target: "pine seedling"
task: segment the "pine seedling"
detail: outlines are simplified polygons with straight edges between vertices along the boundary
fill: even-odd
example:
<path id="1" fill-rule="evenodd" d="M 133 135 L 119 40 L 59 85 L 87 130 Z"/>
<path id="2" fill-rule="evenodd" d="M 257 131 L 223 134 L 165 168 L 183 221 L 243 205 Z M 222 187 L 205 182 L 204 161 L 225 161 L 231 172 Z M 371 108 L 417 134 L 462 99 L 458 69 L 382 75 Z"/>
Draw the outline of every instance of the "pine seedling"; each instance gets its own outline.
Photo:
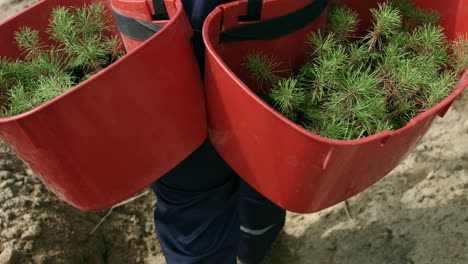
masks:
<path id="1" fill-rule="evenodd" d="M 27 60 L 31 60 L 41 55 L 43 51 L 44 46 L 39 37 L 39 32 L 28 27 L 22 27 L 19 31 L 15 33 L 15 38 L 19 47 L 23 52 Z"/>
<path id="2" fill-rule="evenodd" d="M 439 12 L 435 11 L 437 10 L 425 11 L 421 9 L 415 9 L 418 10 L 418 11 L 413 18 L 417 21 L 422 25 L 432 25 L 434 26 L 439 24 L 441 19 Z"/>
<path id="3" fill-rule="evenodd" d="M 468 34 L 462 35 L 464 34 L 459 34 L 457 40 L 452 43 L 451 47 L 454 55 L 453 58 L 453 63 L 455 71 L 460 74 L 465 70 L 468 68 Z"/>
<path id="4" fill-rule="evenodd" d="M 105 63 L 105 65 L 108 65 L 113 63 L 122 57 L 125 54 L 122 52 L 122 48 L 120 40 L 118 36 L 106 36 L 103 45 L 103 49 L 105 49 L 109 54 L 108 59 Z"/>
<path id="5" fill-rule="evenodd" d="M 411 34 L 407 32 L 403 31 L 399 31 L 394 33 L 391 38 L 387 39 L 382 48 L 383 49 L 387 46 L 394 46 L 399 48 L 403 50 L 407 50 L 410 45 L 410 38 Z M 381 51 L 382 50 L 378 51 L 381 52 Z"/>
<path id="6" fill-rule="evenodd" d="M 76 40 L 76 36 L 78 33 L 75 22 L 74 22 L 70 13 L 70 8 L 61 6 L 54 9 L 51 14 L 51 18 L 49 20 L 49 27 L 46 32 L 49 34 L 50 38 L 59 42 L 66 48 L 75 45 Z"/>
<path id="7" fill-rule="evenodd" d="M 359 42 L 351 42 L 347 47 L 347 52 L 349 56 L 348 66 L 354 65 L 358 65 L 362 64 L 366 62 L 369 56 L 369 54 L 365 47 Z"/>
<path id="8" fill-rule="evenodd" d="M 52 39 L 57 41 L 58 45 L 47 47 L 41 42 L 38 31 L 27 28 L 21 28 L 16 34 L 16 40 L 27 61 L 10 62 L 4 59 L 0 60 L 0 88 L 5 89 L 5 106 L 2 111 L 1 116 L 16 115 L 32 109 L 50 100 L 67 91 L 77 84 L 118 59 L 122 55 L 120 42 L 117 36 L 108 37 L 107 22 L 104 18 L 104 7 L 102 3 L 94 3 L 80 8 L 59 7 L 53 10 L 47 31 Z"/>
<path id="9" fill-rule="evenodd" d="M 411 14 L 413 14 L 417 8 L 411 1 L 405 0 L 391 0 L 393 1 L 389 1 L 389 3 L 392 7 L 397 8 L 399 9 L 404 16 L 411 16 Z"/>
<path id="10" fill-rule="evenodd" d="M 32 64 L 28 62 L 19 61 L 11 62 L 5 59 L 4 59 L 2 65 L 1 71 L 2 81 L 2 89 L 8 89 L 17 85 L 22 85 L 28 87 L 32 85 L 35 82 L 39 75 L 36 68 Z"/>
<path id="11" fill-rule="evenodd" d="M 411 31 L 415 27 L 423 25 L 430 25 L 435 26 L 439 24 L 440 20 L 440 15 L 437 11 L 433 10 L 429 11 L 424 10 L 417 7 L 411 1 L 407 0 L 394 0 L 389 2 L 394 7 L 399 9 L 404 17 L 404 24 L 403 28 L 407 31 Z"/>
<path id="12" fill-rule="evenodd" d="M 114 61 L 119 58 L 115 53 L 115 46 L 109 46 L 116 44 L 115 39 L 109 39 L 105 34 L 107 31 L 107 22 L 104 15 L 104 7 L 102 3 L 94 3 L 90 5 L 86 5 L 82 8 L 74 8 L 60 7 L 53 10 L 48 31 L 52 39 L 56 40 L 61 44 L 60 46 L 70 57 L 70 67 L 83 71 L 83 76 L 90 73 L 94 74 L 96 72 L 102 70 L 109 61 Z M 109 56 L 114 58 L 109 60 Z"/>
<path id="13" fill-rule="evenodd" d="M 378 9 L 370 9 L 373 19 L 373 28 L 365 37 L 367 47 L 369 51 L 381 46 L 384 39 L 388 39 L 400 29 L 402 25 L 402 17 L 400 13 L 399 9 L 393 7 L 387 2 L 378 5 Z"/>
<path id="14" fill-rule="evenodd" d="M 333 96 L 336 96 L 340 99 L 336 100 L 332 100 L 334 105 L 348 106 L 353 104 L 361 100 L 365 100 L 371 98 L 382 97 L 383 92 L 377 89 L 381 82 L 381 81 L 377 76 L 376 72 L 374 72 L 369 68 L 360 68 L 350 67 L 345 71 L 341 72 L 338 80 L 337 85 L 336 91 Z"/>
<path id="15" fill-rule="evenodd" d="M 348 60 L 348 56 L 345 49 L 339 45 L 333 48 L 330 52 L 323 56 L 316 59 L 315 63 L 311 65 L 307 64 L 305 65 L 309 68 L 302 69 L 302 73 L 309 71 L 309 78 L 303 82 L 306 90 L 308 93 L 308 97 L 307 106 L 313 105 L 323 100 L 324 97 L 329 90 L 334 90 L 339 78 L 339 72 L 346 67 Z"/>
<path id="16" fill-rule="evenodd" d="M 37 70 L 41 75 L 51 76 L 55 75 L 59 75 L 63 73 L 63 72 L 67 70 L 67 66 L 70 59 L 67 55 L 63 53 L 63 51 L 58 49 L 55 47 L 51 47 L 49 50 L 45 51 L 40 55 L 35 58 L 31 63 Z"/>
<path id="17" fill-rule="evenodd" d="M 350 126 L 349 128 L 350 123 L 347 117 L 343 118 L 343 115 L 332 112 L 322 106 L 314 105 L 305 110 L 303 122 L 300 124 L 305 128 L 310 131 L 316 134 L 327 138 L 339 140 L 345 140 L 349 138 Z"/>
<path id="18" fill-rule="evenodd" d="M 424 91 L 423 101 L 421 108 L 422 111 L 429 109 L 439 103 L 444 99 L 449 96 L 452 91 L 457 79 L 457 75 L 454 71 L 446 70 L 439 75 L 436 79 L 429 82 L 427 87 Z"/>
<path id="19" fill-rule="evenodd" d="M 85 38 L 95 34 L 99 34 L 100 35 L 108 29 L 108 22 L 106 18 L 105 13 L 104 5 L 99 2 L 95 2 L 95 3 L 81 7 L 72 7 L 73 10 L 72 15 L 74 22 L 75 20 L 76 27 L 79 31 L 78 34 Z"/>
<path id="20" fill-rule="evenodd" d="M 403 126 L 412 118 L 417 114 L 418 110 L 417 100 L 415 100 L 417 96 L 424 88 L 427 83 L 427 75 L 420 71 L 421 67 L 419 67 L 414 63 L 418 62 L 414 59 L 405 59 L 400 62 L 400 64 L 391 71 L 391 81 L 392 85 L 388 92 L 387 99 L 387 107 L 391 118 L 397 126 Z"/>
<path id="21" fill-rule="evenodd" d="M 331 8 L 328 16 L 329 22 L 329 32 L 334 34 L 334 35 L 339 41 L 339 42 L 343 43 L 354 37 L 356 32 L 358 28 L 359 22 L 358 14 L 345 6 L 339 2 L 334 2 Z"/>
<path id="22" fill-rule="evenodd" d="M 9 61 L 1 57 L 0 58 L 0 91 L 3 91 L 9 88 L 9 79 L 8 81 L 9 75 L 8 70 L 10 63 Z"/>
<path id="23" fill-rule="evenodd" d="M 10 116 L 20 114 L 30 110 L 47 102 L 58 96 L 73 87 L 73 83 L 70 76 L 64 75 L 42 76 L 28 87 L 21 84 L 19 84 L 9 89 L 7 93 L 9 102 L 8 108 L 4 109 L 2 115 L 5 116 Z"/>
<path id="24" fill-rule="evenodd" d="M 348 120 L 344 120 L 341 118 L 328 113 L 321 118 L 322 119 L 315 120 L 316 124 L 312 123 L 313 124 L 306 124 L 305 128 L 314 133 L 322 136 L 327 138 L 339 140 L 346 140 L 351 139 L 350 129 Z"/>
<path id="25" fill-rule="evenodd" d="M 355 132 L 351 133 L 357 137 L 361 137 L 368 134 L 366 131 L 373 131 L 373 127 L 380 123 L 388 117 L 385 105 L 384 91 L 377 89 L 381 82 L 376 73 L 367 68 L 350 68 L 342 73 L 338 85 L 338 89 L 330 95 L 328 101 L 323 105 L 327 112 L 333 112 L 335 116 L 340 116 L 344 120 L 348 120 L 351 122 L 349 126 Z"/>
<path id="26" fill-rule="evenodd" d="M 325 111 L 321 105 L 312 105 L 307 108 L 303 108 L 303 113 L 301 121 L 301 125 L 305 128 L 317 134 L 321 134 L 319 132 L 321 128 L 323 125 L 323 120 L 326 115 L 324 112 Z"/>
<path id="27" fill-rule="evenodd" d="M 435 26 L 427 24 L 416 28 L 410 36 L 409 41 L 409 47 L 414 50 L 417 54 L 422 55 L 428 55 L 432 57 L 439 65 L 444 66 L 449 64 L 449 57 L 447 51 L 448 43 L 445 36 L 443 32 L 443 28 L 439 26 Z"/>
<path id="28" fill-rule="evenodd" d="M 308 61 L 310 62 L 307 62 L 301 66 L 296 77 L 301 83 L 304 83 L 308 81 L 309 80 L 314 78 L 314 74 L 313 69 L 315 62 Z"/>
<path id="29" fill-rule="evenodd" d="M 380 75 L 379 77 L 384 78 L 388 78 L 388 76 L 408 58 L 411 57 L 411 52 L 406 51 L 406 47 L 401 47 L 400 45 L 391 43 L 385 46 L 380 53 L 377 53 L 376 63 L 379 67 Z"/>
<path id="30" fill-rule="evenodd" d="M 389 117 L 388 113 L 386 109 L 386 102 L 382 93 L 380 96 L 371 97 L 367 97 L 357 101 L 353 107 L 352 112 L 355 119 L 352 121 L 351 126 L 356 133 L 353 138 L 359 138 L 368 136 L 379 133 L 385 130 L 390 130 L 394 128 L 389 121 Z"/>
<path id="31" fill-rule="evenodd" d="M 323 35 L 320 31 L 320 30 L 316 33 L 313 33 L 309 36 L 308 43 L 312 47 L 313 51 L 311 55 L 312 55 L 313 58 L 319 58 L 331 53 L 335 50 L 339 42 L 338 41 L 333 32 L 327 35 Z"/>
<path id="32" fill-rule="evenodd" d="M 254 82 L 257 86 L 259 91 L 262 92 L 269 90 L 272 86 L 280 80 L 280 74 L 285 72 L 279 69 L 281 63 L 277 61 L 277 59 L 273 57 L 270 57 L 261 52 L 252 52 L 244 58 L 245 62 L 241 65 L 248 71 Z"/>
<path id="33" fill-rule="evenodd" d="M 271 91 L 271 97 L 275 104 L 275 108 L 282 114 L 288 118 L 293 121 L 297 121 L 300 111 L 301 107 L 304 102 L 306 98 L 306 94 L 301 87 L 298 87 L 298 80 L 293 78 L 286 78 L 288 79 L 281 80 L 276 84 Z"/>
<path id="34" fill-rule="evenodd" d="M 74 84 L 70 75 L 65 74 L 60 75 L 46 76 L 42 76 L 38 81 L 37 87 L 35 91 L 34 97 L 36 98 L 36 107 L 46 102 L 51 100 L 72 88 Z"/>
<path id="35" fill-rule="evenodd" d="M 399 0 L 381 3 L 378 9 L 371 10 L 374 22 L 373 27 L 363 39 L 351 41 L 355 23 L 350 18 L 352 13 L 342 5 L 335 6 L 331 13 L 329 32 L 326 36 L 320 32 L 309 35 L 308 43 L 313 49 L 312 57 L 300 69 L 297 75 L 277 83 L 268 99 L 273 101 L 272 105 L 281 113 L 314 133 L 331 139 L 350 140 L 365 137 L 387 130 L 394 130 L 406 125 L 409 120 L 437 104 L 450 94 L 459 74 L 468 67 L 468 42 L 466 37 L 462 37 L 451 45 L 452 52 L 448 52 L 449 45 L 441 27 L 437 25 L 440 15 L 435 11 L 425 11 L 417 8 L 410 2 Z M 339 26 L 346 23 L 351 25 L 344 29 Z M 454 53 L 454 58 L 450 60 L 449 53 Z"/>
<path id="36" fill-rule="evenodd" d="M 7 108 L 4 107 L 2 110 L 2 114 L 4 117 L 11 116 L 23 113 L 35 107 L 36 105 L 36 100 L 32 91 L 21 84 L 17 84 L 15 87 L 11 88 L 7 91 L 8 99 L 9 103 Z"/>

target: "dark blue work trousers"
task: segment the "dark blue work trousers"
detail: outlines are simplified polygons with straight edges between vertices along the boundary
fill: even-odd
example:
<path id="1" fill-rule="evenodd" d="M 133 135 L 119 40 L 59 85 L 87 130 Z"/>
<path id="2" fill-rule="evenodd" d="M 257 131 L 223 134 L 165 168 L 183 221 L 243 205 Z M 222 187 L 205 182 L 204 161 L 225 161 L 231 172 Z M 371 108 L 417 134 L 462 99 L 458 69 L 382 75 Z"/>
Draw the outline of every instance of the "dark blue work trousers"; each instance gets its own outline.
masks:
<path id="1" fill-rule="evenodd" d="M 284 225 L 285 217 L 285 211 L 258 193 L 246 183 L 238 177 L 213 148 L 207 139 L 198 149 L 179 165 L 152 185 L 153 190 L 157 197 L 157 205 L 155 211 L 155 220 L 156 232 L 164 254 L 168 264 L 234 264 L 237 256 L 243 264 L 252 264 L 259 263 Z M 183 0 L 184 7 L 193 27 L 195 33 L 194 42 L 194 49 L 201 65 L 203 65 L 203 46 L 200 34 L 203 22 L 208 13 L 218 5 L 233 0 Z"/>
<path id="2" fill-rule="evenodd" d="M 154 191 L 158 199 L 155 214 L 156 232 L 164 254 L 168 264 L 193 264 L 197 263 L 216 264 L 234 264 L 237 256 L 242 263 L 249 264 L 259 263 L 284 225 L 285 217 L 285 211 L 268 200 L 258 193 L 236 175 L 219 156 L 207 140 L 203 145 L 183 162 L 152 185 Z"/>

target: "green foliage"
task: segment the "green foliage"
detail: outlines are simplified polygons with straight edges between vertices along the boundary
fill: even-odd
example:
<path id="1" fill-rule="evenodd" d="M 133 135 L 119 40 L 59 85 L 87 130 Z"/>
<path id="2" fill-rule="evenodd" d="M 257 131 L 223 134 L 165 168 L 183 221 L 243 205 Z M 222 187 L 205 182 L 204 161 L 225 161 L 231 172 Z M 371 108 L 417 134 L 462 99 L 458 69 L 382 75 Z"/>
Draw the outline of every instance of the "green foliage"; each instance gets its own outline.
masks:
<path id="1" fill-rule="evenodd" d="M 445 66 L 450 63 L 447 48 L 449 45 L 443 32 L 443 27 L 425 24 L 424 25 L 416 28 L 410 36 L 409 41 L 409 47 L 413 48 L 417 54 L 424 56 L 430 56 L 438 65 Z"/>
<path id="2" fill-rule="evenodd" d="M 280 80 L 279 74 L 284 71 L 279 70 L 280 63 L 273 57 L 269 57 L 262 53 L 257 53 L 253 52 L 255 53 L 251 53 L 245 57 L 245 62 L 242 66 L 247 69 L 254 81 L 258 86 L 260 91 L 262 91 L 266 88 L 270 87 Z"/>
<path id="3" fill-rule="evenodd" d="M 108 21 L 105 20 L 103 15 L 104 11 L 104 6 L 98 2 L 94 4 L 86 5 L 82 8 L 70 7 L 72 8 L 62 7 L 54 9 L 51 16 L 50 25 L 48 32 L 52 39 L 56 40 L 61 43 L 60 47 L 70 56 L 70 66 L 84 69 L 88 73 L 101 70 L 103 65 L 109 63 L 109 56 L 115 57 L 115 53 L 116 41 L 115 37 L 109 38 L 105 33 L 108 27 Z"/>
<path id="4" fill-rule="evenodd" d="M 324 56 L 324 55 L 332 53 L 337 45 L 338 45 L 338 41 L 333 32 L 325 36 L 319 31 L 316 33 L 312 33 L 309 38 L 309 42 L 308 42 L 312 47 L 314 51 L 312 55 L 318 57 Z"/>
<path id="5" fill-rule="evenodd" d="M 309 93 L 308 100 L 310 104 L 315 104 L 323 100 L 329 89 L 334 89 L 339 79 L 338 72 L 346 67 L 348 59 L 348 55 L 343 47 L 338 45 L 334 47 L 326 54 L 316 59 L 314 63 L 305 65 L 301 72 L 310 74 L 303 79 L 304 85 L 307 89 Z"/>
<path id="6" fill-rule="evenodd" d="M 56 7 L 52 12 L 47 31 L 51 39 L 57 42 L 57 46 L 45 46 L 40 38 L 38 31 L 27 27 L 21 28 L 15 35 L 18 46 L 23 52 L 25 60 L 12 62 L 6 59 L 0 59 L 0 88 L 3 92 L 5 105 L 1 114 L 3 116 L 10 116 L 19 114 L 32 109 L 60 95 L 104 68 L 122 56 L 120 40 L 117 36 L 109 36 L 108 21 L 105 20 L 105 10 L 102 3 L 98 2 L 81 7 Z"/>
<path id="7" fill-rule="evenodd" d="M 22 49 L 25 54 L 25 56 L 27 60 L 31 60 L 42 54 L 44 46 L 41 42 L 39 36 L 39 32 L 36 30 L 31 30 L 33 29 L 26 27 L 22 27 L 24 28 L 20 28 L 20 31 L 15 33 L 16 40 L 18 45 L 20 49 Z"/>
<path id="8" fill-rule="evenodd" d="M 297 121 L 298 115 L 301 106 L 306 99 L 306 95 L 302 88 L 298 87 L 298 80 L 293 78 L 288 78 L 279 81 L 273 88 L 270 95 L 272 99 L 275 104 L 276 109 L 285 116 L 294 121 Z"/>
<path id="9" fill-rule="evenodd" d="M 329 25 L 329 29 L 330 33 L 334 33 L 339 41 L 344 42 L 348 40 L 353 37 L 358 27 L 359 23 L 359 19 L 357 13 L 349 9 L 345 6 L 339 2 L 334 2 L 329 13 L 328 18 L 330 22 Z"/>
<path id="10" fill-rule="evenodd" d="M 27 87 L 20 85 L 12 89 L 8 90 L 8 93 L 10 101 L 10 108 L 6 112 L 5 116 L 10 116 L 20 114 L 51 100 L 68 90 L 73 86 L 70 76 L 62 75 L 64 76 L 48 76 L 50 77 L 41 76 L 35 84 L 37 89 L 28 89 Z"/>
<path id="11" fill-rule="evenodd" d="M 351 42 L 347 47 L 347 53 L 349 57 L 347 64 L 350 65 L 359 65 L 364 63 L 368 60 L 369 54 L 365 47 L 358 42 Z"/>
<path id="12" fill-rule="evenodd" d="M 1 87 L 2 91 L 6 90 L 10 88 L 18 85 L 22 85 L 29 86 L 33 84 L 37 78 L 38 78 L 39 74 L 37 70 L 31 63 L 27 62 L 19 61 L 11 62 L 3 58 L 1 65 L 0 74 L 0 78 Z"/>
<path id="13" fill-rule="evenodd" d="M 421 109 L 426 110 L 434 106 L 439 103 L 444 99 L 451 93 L 454 86 L 456 82 L 456 72 L 448 70 L 443 72 L 439 76 L 435 77 L 435 79 L 428 83 L 428 89 L 424 89 L 424 96 Z"/>
<path id="14" fill-rule="evenodd" d="M 377 88 L 382 81 L 376 77 L 376 73 L 367 68 L 355 68 L 351 67 L 341 72 L 337 87 L 335 92 L 330 93 L 327 99 L 322 106 L 323 113 L 332 117 L 332 123 L 339 124 L 347 129 L 326 132 L 329 129 L 336 129 L 336 125 L 329 127 L 325 124 L 322 124 L 322 130 L 327 134 L 334 134 L 333 139 L 351 139 L 363 137 L 374 133 L 376 127 L 385 122 L 387 116 L 386 107 L 382 91 Z M 345 132 L 340 135 L 339 131 Z M 324 121 L 330 121 L 328 118 Z M 342 120 L 337 123 L 336 120 Z"/>
<path id="15" fill-rule="evenodd" d="M 370 9 L 373 19 L 373 29 L 366 35 L 368 49 L 371 50 L 382 45 L 382 43 L 384 40 L 389 38 L 397 32 L 401 28 L 402 24 L 402 17 L 399 9 L 391 6 L 389 2 L 385 2 L 378 5 L 378 9 Z"/>
<path id="16" fill-rule="evenodd" d="M 395 0 L 389 2 L 391 6 L 400 10 L 404 17 L 404 28 L 409 31 L 410 29 L 418 26 L 425 25 L 425 24 L 435 26 L 439 24 L 440 20 L 440 15 L 437 11 L 433 10 L 427 11 L 416 7 L 412 1 L 408 0 Z"/>
<path id="17" fill-rule="evenodd" d="M 354 36 L 359 20 L 356 14 L 342 4 L 333 5 L 329 15 L 329 32 L 325 34 L 319 31 L 309 34 L 308 43 L 313 51 L 307 62 L 303 64 L 297 73 L 283 79 L 274 73 L 279 62 L 261 53 L 251 53 L 246 59 L 251 73 L 261 72 L 261 76 L 274 76 L 269 79 L 272 93 L 262 93 L 261 97 L 282 114 L 309 130 L 327 138 L 343 140 L 352 140 L 372 135 L 387 130 L 395 130 L 406 125 L 409 120 L 439 103 L 451 93 L 458 77 L 468 66 L 468 36 L 460 36 L 457 42 L 450 43 L 446 38 L 442 29 L 438 24 L 440 17 L 437 12 L 418 9 L 411 2 L 403 0 L 394 0 L 381 3 L 377 9 L 372 9 L 373 23 L 367 34 L 360 39 Z M 252 58 L 256 58 L 258 63 L 252 63 Z"/>
<path id="18" fill-rule="evenodd" d="M 9 103 L 9 108 L 4 110 L 3 116 L 7 116 L 20 114 L 31 109 L 35 107 L 37 103 L 37 99 L 35 98 L 33 93 L 28 88 L 21 84 L 17 84 L 14 88 L 8 90 L 7 92 Z"/>
<path id="19" fill-rule="evenodd" d="M 452 47 L 451 47 L 454 54 L 453 64 L 455 65 L 454 67 L 456 71 L 460 73 L 464 70 L 468 68 L 468 34 L 460 34 L 457 40 L 452 43 Z"/>

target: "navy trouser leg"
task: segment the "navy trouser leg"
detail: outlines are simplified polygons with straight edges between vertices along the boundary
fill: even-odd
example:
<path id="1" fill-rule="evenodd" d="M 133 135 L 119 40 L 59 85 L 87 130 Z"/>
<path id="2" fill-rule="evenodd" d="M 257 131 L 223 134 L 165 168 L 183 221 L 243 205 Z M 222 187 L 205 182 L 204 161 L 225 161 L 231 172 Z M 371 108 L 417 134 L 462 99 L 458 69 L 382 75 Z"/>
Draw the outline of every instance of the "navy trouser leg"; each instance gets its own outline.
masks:
<path id="1" fill-rule="evenodd" d="M 239 260 L 244 264 L 257 264 L 262 260 L 280 231 L 281 231 L 285 223 L 286 211 L 271 202 L 241 179 L 240 182 L 240 199 L 238 204 L 238 208 L 240 221 L 240 237 L 238 253 Z"/>
<path id="2" fill-rule="evenodd" d="M 205 142 L 199 149 L 173 170 L 153 184 L 152 187 L 157 197 L 157 203 L 155 213 L 155 225 L 159 241 L 168 264 L 190 264 L 194 263 L 213 264 L 231 264 L 235 263 L 239 238 L 239 225 L 237 211 L 238 195 L 238 178 L 219 156 L 209 143 Z"/>
<path id="3" fill-rule="evenodd" d="M 284 225 L 285 217 L 285 211 L 268 200 L 233 173 L 207 141 L 199 149 L 173 170 L 152 185 L 158 200 L 155 212 L 155 222 L 157 235 L 168 264 L 189 264 L 193 263 L 220 264 L 234 264 L 237 255 L 243 263 L 250 264 L 259 263 Z"/>
<path id="4" fill-rule="evenodd" d="M 229 167 L 216 152 L 207 140 L 201 147 L 175 168 L 152 185 L 153 190 L 158 199 L 155 211 L 155 222 L 157 235 L 168 264 L 190 264 L 194 263 L 211 264 L 234 264 L 238 252 L 240 258 L 247 263 L 257 263 L 265 254 L 274 239 L 284 224 L 284 211 L 270 202 L 243 182 L 239 184 L 239 178 Z M 222 3 L 230 2 L 234 0 L 182 0 L 186 11 L 195 32 L 194 49 L 201 66 L 202 64 L 204 48 L 200 33 L 204 19 L 213 8 Z M 239 200 L 239 187 L 243 190 Z"/>

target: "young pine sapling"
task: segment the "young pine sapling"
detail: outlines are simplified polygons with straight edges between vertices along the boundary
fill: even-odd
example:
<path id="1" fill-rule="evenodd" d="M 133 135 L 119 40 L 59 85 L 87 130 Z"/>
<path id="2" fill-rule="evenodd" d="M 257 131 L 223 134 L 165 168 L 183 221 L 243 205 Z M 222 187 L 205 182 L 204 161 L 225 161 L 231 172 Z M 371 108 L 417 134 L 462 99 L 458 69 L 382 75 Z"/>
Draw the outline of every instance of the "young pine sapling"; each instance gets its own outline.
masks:
<path id="1" fill-rule="evenodd" d="M 62 94 L 106 67 L 118 59 L 123 55 L 119 38 L 110 31 L 109 22 L 106 18 L 105 9 L 102 3 L 97 2 L 83 7 L 58 7 L 52 11 L 47 32 L 52 40 L 56 41 L 56 45 L 46 46 L 40 36 L 39 31 L 26 27 L 21 28 L 15 34 L 17 44 L 24 56 L 24 61 L 18 60 L 14 61 L 4 58 L 0 58 L 0 83 L 4 104 L 1 115 L 5 117 L 19 114 L 32 109 Z"/>
<path id="2" fill-rule="evenodd" d="M 378 8 L 370 10 L 372 14 L 372 26 L 365 35 L 359 38 L 356 33 L 360 22 L 356 13 L 341 3 L 336 3 L 330 8 L 328 32 L 315 32 L 310 35 L 308 42 L 313 51 L 306 62 L 297 73 L 285 78 L 279 77 L 275 71 L 279 64 L 274 58 L 258 52 L 251 53 L 245 57 L 244 67 L 262 86 L 262 97 L 273 107 L 288 118 L 316 134 L 333 139 L 350 140 L 369 136 L 385 130 L 395 130 L 406 125 L 409 120 L 439 103 L 451 93 L 460 75 L 468 66 L 468 36 L 460 36 L 457 41 L 450 43 L 439 25 L 440 15 L 435 11 L 428 11 L 420 9 L 410 2 L 402 0 L 394 0 L 379 4 Z M 271 93 L 264 93 L 271 89 Z"/>

